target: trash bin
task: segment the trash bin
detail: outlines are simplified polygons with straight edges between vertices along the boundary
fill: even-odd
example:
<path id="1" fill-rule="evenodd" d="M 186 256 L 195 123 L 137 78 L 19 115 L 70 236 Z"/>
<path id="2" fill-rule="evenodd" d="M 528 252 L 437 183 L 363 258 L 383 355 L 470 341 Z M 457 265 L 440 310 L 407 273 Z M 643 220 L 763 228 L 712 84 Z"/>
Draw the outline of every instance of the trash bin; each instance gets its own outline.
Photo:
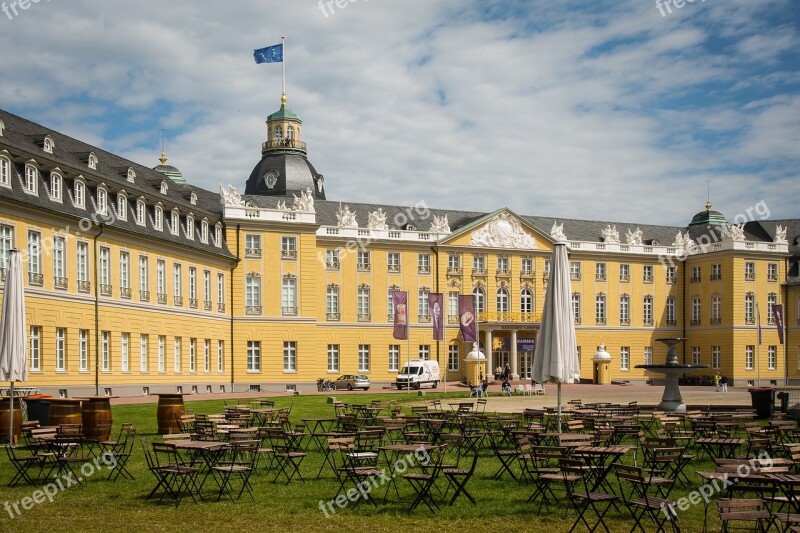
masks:
<path id="1" fill-rule="evenodd" d="M 773 413 L 775 401 L 775 389 L 771 387 L 753 387 L 749 389 L 751 396 L 751 401 L 753 409 L 756 411 L 756 418 L 763 419 L 770 419 Z"/>
<path id="2" fill-rule="evenodd" d="M 49 419 L 51 402 L 50 401 L 51 395 L 41 394 L 25 396 L 22 400 L 26 403 L 27 417 L 28 420 L 38 420 L 41 426 L 45 426 L 49 425 Z"/>
<path id="3" fill-rule="evenodd" d="M 789 393 L 786 391 L 782 391 L 777 393 L 776 397 L 780 402 L 780 413 L 787 413 L 788 409 Z"/>

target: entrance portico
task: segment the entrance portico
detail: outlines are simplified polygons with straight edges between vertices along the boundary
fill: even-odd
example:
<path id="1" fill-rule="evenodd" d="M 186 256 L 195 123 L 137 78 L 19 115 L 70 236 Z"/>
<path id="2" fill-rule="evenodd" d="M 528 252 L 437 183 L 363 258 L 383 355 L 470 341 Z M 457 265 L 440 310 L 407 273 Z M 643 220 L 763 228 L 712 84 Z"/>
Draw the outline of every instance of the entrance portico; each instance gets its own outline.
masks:
<path id="1" fill-rule="evenodd" d="M 488 379 L 492 381 L 496 367 L 503 368 L 507 362 L 510 367 L 512 380 L 530 379 L 530 366 L 532 362 L 534 342 L 539 326 L 539 315 L 531 313 L 502 313 L 502 317 L 497 313 L 482 313 L 480 315 L 480 332 L 484 335 L 483 343 L 487 360 Z M 522 318 L 528 319 L 523 323 Z M 525 315 L 524 317 L 514 315 Z"/>

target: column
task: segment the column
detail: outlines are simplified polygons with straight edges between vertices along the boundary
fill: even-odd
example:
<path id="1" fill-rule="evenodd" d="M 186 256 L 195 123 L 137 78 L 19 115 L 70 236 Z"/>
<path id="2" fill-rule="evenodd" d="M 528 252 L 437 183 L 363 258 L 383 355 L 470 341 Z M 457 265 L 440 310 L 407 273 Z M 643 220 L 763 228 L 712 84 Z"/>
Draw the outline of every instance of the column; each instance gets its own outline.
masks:
<path id="1" fill-rule="evenodd" d="M 518 365 L 517 340 L 517 331 L 512 329 L 510 342 L 511 342 L 511 380 L 519 380 Z"/>
<path id="2" fill-rule="evenodd" d="M 486 378 L 489 382 L 493 382 L 494 372 L 494 366 L 492 348 L 492 331 L 487 329 L 485 332 L 485 341 L 486 371 Z"/>

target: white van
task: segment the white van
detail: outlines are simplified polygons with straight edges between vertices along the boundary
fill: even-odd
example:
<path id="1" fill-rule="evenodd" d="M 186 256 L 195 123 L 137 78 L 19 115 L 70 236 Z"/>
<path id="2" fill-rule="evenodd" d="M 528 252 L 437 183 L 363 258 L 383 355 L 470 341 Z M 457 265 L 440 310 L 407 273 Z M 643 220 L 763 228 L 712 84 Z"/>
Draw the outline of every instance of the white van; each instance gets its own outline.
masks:
<path id="1" fill-rule="evenodd" d="M 397 376 L 395 384 L 398 390 L 404 388 L 409 388 L 418 389 L 423 385 L 430 385 L 435 389 L 440 381 L 439 366 L 438 361 L 424 360 L 416 360 L 405 363 Z"/>

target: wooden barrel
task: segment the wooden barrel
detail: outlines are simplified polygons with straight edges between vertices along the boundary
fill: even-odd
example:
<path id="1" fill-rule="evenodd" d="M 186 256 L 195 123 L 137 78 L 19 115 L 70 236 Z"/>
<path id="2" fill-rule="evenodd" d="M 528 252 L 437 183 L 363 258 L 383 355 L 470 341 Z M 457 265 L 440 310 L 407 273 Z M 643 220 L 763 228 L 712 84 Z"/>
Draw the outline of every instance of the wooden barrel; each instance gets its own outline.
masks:
<path id="1" fill-rule="evenodd" d="M 82 399 L 82 416 L 83 432 L 85 437 L 92 439 L 108 440 L 110 438 L 111 428 L 113 422 L 110 401 L 110 397 L 90 397 Z"/>
<path id="2" fill-rule="evenodd" d="M 4 444 L 9 442 L 10 402 L 10 398 L 2 398 L 0 401 L 0 442 Z M 20 439 L 22 423 L 22 414 L 20 402 L 20 398 L 15 398 L 14 402 L 13 421 L 13 442 L 17 443 Z"/>
<path id="3" fill-rule="evenodd" d="M 71 399 L 57 398 L 51 400 L 49 420 L 50 425 L 55 426 L 66 424 L 73 424 L 82 425 L 81 401 L 78 399 Z"/>
<path id="4" fill-rule="evenodd" d="M 178 433 L 179 429 L 177 421 L 185 412 L 184 408 L 183 395 L 176 393 L 162 394 L 158 394 L 159 398 L 157 410 L 157 414 L 158 430 L 160 434 Z"/>

